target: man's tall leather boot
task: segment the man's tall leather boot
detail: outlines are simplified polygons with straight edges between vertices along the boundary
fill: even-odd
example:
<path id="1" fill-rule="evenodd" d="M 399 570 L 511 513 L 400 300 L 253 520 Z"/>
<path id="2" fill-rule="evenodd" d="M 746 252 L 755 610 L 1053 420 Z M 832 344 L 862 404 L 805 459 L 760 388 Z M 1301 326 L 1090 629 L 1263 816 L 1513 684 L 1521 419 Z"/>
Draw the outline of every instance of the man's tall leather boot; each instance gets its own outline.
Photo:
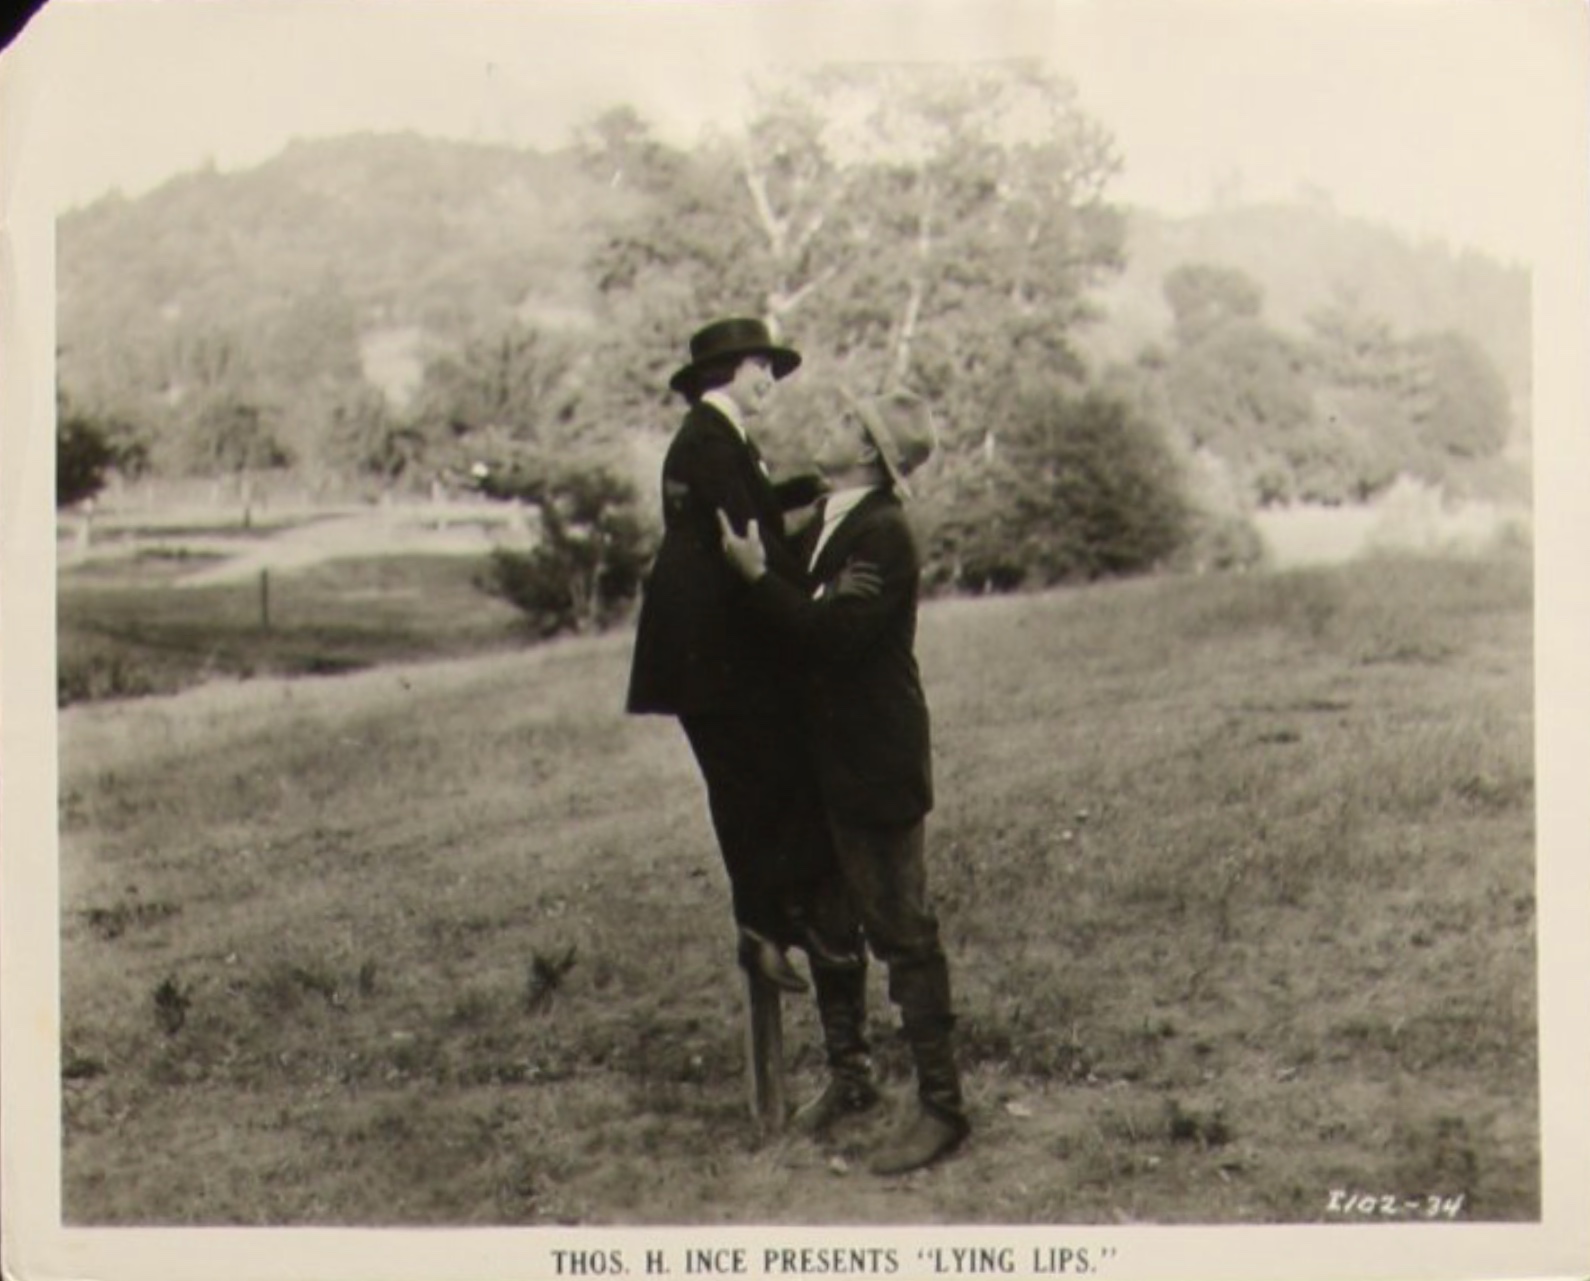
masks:
<path id="1" fill-rule="evenodd" d="M 888 1139 L 874 1155 L 868 1167 L 876 1175 L 896 1175 L 927 1166 L 957 1148 L 969 1134 L 970 1126 L 965 1111 L 948 1022 L 936 1027 L 909 1026 L 904 1030 L 914 1061 L 918 1085 L 918 1098 L 915 1112 L 904 1127 Z"/>
<path id="2" fill-rule="evenodd" d="M 954 1017 L 951 1011 L 948 970 L 941 953 L 891 965 L 890 992 L 901 1011 L 903 1032 L 913 1059 L 918 1086 L 916 1108 L 904 1127 L 887 1139 L 868 1165 L 874 1174 L 898 1175 L 930 1164 L 957 1148 L 970 1133 L 953 1046 Z"/>
<path id="3" fill-rule="evenodd" d="M 865 1033 L 865 1006 L 866 962 L 859 960 L 839 966 L 820 964 L 813 958 L 812 970 L 819 1022 L 823 1033 L 829 1077 L 823 1091 L 797 1109 L 790 1121 L 791 1130 L 814 1137 L 823 1133 L 844 1116 L 862 1113 L 876 1106 L 880 1097 L 873 1076 L 869 1047 Z"/>

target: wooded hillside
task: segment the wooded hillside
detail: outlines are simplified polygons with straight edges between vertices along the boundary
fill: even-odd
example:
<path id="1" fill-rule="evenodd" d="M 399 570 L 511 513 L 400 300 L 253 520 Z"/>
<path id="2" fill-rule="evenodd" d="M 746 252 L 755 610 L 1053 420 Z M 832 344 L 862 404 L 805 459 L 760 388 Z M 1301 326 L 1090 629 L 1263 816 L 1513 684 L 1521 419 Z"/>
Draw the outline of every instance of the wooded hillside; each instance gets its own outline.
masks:
<path id="1" fill-rule="evenodd" d="M 1122 207 L 1109 194 L 1122 157 L 1067 83 L 1037 69 L 852 68 L 811 73 L 765 90 L 745 137 L 672 148 L 628 107 L 608 111 L 557 154 L 402 136 L 358 136 L 295 144 L 251 171 L 189 173 L 134 201 L 112 197 L 61 218 L 59 232 L 61 417 L 122 472 L 247 476 L 270 468 L 366 488 L 420 487 L 483 461 L 525 472 L 539 457 L 611 458 L 637 437 L 661 438 L 677 413 L 665 386 L 695 326 L 715 314 L 760 314 L 802 348 L 810 370 L 782 398 L 786 461 L 797 465 L 830 412 L 833 387 L 909 386 L 935 402 L 946 450 L 922 504 L 937 581 L 974 588 L 1124 573 L 1160 564 L 1261 504 L 1362 501 L 1404 475 L 1472 496 L 1526 495 L 1529 288 L 1524 269 L 1409 239 L 1312 204 L 1228 207 L 1181 220 Z"/>

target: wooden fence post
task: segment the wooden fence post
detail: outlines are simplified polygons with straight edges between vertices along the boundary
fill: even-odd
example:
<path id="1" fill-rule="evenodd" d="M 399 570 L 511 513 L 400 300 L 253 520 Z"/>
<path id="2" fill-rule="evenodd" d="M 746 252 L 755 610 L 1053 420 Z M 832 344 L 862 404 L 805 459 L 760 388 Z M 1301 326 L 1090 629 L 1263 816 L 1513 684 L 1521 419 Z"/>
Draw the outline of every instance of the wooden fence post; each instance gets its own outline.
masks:
<path id="1" fill-rule="evenodd" d="M 781 996 L 778 988 L 749 971 L 746 976 L 749 1007 L 748 1043 L 748 1074 L 752 1115 L 764 1138 L 783 1133 L 787 1118 L 787 1099 L 784 1066 Z"/>

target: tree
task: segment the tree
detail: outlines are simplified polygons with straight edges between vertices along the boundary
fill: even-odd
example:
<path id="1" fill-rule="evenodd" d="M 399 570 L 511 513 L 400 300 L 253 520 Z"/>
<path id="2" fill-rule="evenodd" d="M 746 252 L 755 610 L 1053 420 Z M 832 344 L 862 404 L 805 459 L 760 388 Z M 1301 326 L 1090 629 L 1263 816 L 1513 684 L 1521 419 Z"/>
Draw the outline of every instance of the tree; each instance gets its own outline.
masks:
<path id="1" fill-rule="evenodd" d="M 412 414 L 413 422 L 426 441 L 443 447 L 481 433 L 526 445 L 549 443 L 572 424 L 579 401 L 575 385 L 573 352 L 565 340 L 517 322 L 501 330 L 477 336 L 458 349 L 435 356 L 425 367 Z"/>
<path id="2" fill-rule="evenodd" d="M 713 315 L 755 313 L 762 303 L 763 289 L 754 276 L 760 253 L 748 199 L 735 174 L 732 153 L 723 144 L 688 152 L 657 141 L 646 123 L 631 108 L 619 108 L 596 119 L 578 136 L 577 153 L 584 173 L 604 184 L 609 194 L 585 267 L 597 293 L 604 351 L 600 369 L 586 390 L 594 418 L 614 424 L 656 426 L 663 420 L 670 398 L 667 377 L 681 361 L 684 338 Z"/>
<path id="3" fill-rule="evenodd" d="M 1164 373 L 1165 385 L 1174 420 L 1191 450 L 1207 449 L 1227 459 L 1261 504 L 1291 501 L 1299 493 L 1293 468 L 1312 452 L 1316 420 L 1303 352 L 1293 341 L 1256 319 L 1230 320 L 1177 349 Z"/>
<path id="4" fill-rule="evenodd" d="M 1362 395 L 1322 396 L 1318 378 L 1323 362 L 1316 345 L 1299 341 L 1271 327 L 1262 317 L 1262 291 L 1252 279 L 1234 268 L 1190 262 L 1166 274 L 1162 287 L 1175 319 L 1175 348 L 1155 364 L 1140 364 L 1140 375 L 1158 384 L 1166 421 L 1173 426 L 1188 457 L 1216 457 L 1250 502 L 1263 506 L 1301 501 L 1336 503 L 1362 498 L 1388 482 L 1381 443 L 1362 431 L 1356 419 Z M 1360 371 L 1351 386 L 1370 387 L 1366 352 L 1347 343 L 1347 313 L 1330 313 L 1316 323 L 1336 337 L 1329 364 Z"/>
<path id="5" fill-rule="evenodd" d="M 910 384 L 939 402 L 952 429 L 987 388 L 1021 365 L 1081 368 L 1065 342 L 1071 329 L 1091 314 L 1086 291 L 1120 263 L 1124 224 L 1103 193 L 1118 164 L 1108 136 L 1079 109 L 1073 87 L 1035 67 L 941 68 L 902 65 L 831 68 L 763 83 L 746 137 L 683 154 L 656 143 L 632 112 L 610 113 L 587 132 L 586 164 L 633 194 L 635 200 L 612 218 L 591 261 L 610 331 L 627 335 L 648 383 L 634 387 L 630 402 L 640 412 L 679 356 L 680 336 L 712 314 L 755 312 L 810 352 L 827 358 L 858 389 Z"/>
<path id="6" fill-rule="evenodd" d="M 332 466 L 343 472 L 374 479 L 385 489 L 413 470 L 423 455 L 425 442 L 419 429 L 393 412 L 381 392 L 366 385 L 341 395 L 330 408 L 324 452 Z"/>
<path id="7" fill-rule="evenodd" d="M 1420 442 L 1427 448 L 1453 458 L 1472 459 L 1493 456 L 1506 446 L 1509 428 L 1507 389 L 1499 372 L 1477 343 L 1462 333 L 1449 331 L 1414 336 L 1405 346 L 1407 377 L 1404 391 L 1408 412 Z"/>
<path id="8" fill-rule="evenodd" d="M 787 329 L 803 307 L 854 265 L 858 246 L 848 220 L 854 216 L 850 198 L 857 174 L 837 162 L 827 138 L 828 124 L 821 109 L 822 77 L 805 76 L 765 82 L 759 92 L 758 108 L 742 144 L 733 149 L 736 172 L 749 199 L 764 261 L 757 280 L 762 312 L 772 327 Z"/>
<path id="9" fill-rule="evenodd" d="M 1120 166 L 1108 134 L 1080 110 L 1073 87 L 1034 65 L 963 68 L 904 66 L 839 69 L 813 81 L 827 124 L 826 143 L 846 179 L 843 191 L 849 267 L 822 296 L 818 312 L 831 349 L 848 353 L 877 386 L 914 386 L 944 404 L 949 396 L 975 404 L 991 381 L 1003 381 L 1024 364 L 1036 367 L 1064 348 L 1065 335 L 1090 315 L 1086 292 L 1121 264 L 1124 224 L 1103 193 Z"/>
<path id="10" fill-rule="evenodd" d="M 1196 343 L 1230 322 L 1257 319 L 1262 311 L 1263 295 L 1259 285 L 1243 272 L 1234 268 L 1201 263 L 1189 263 L 1173 269 L 1163 279 L 1163 293 L 1172 310 L 1177 339 L 1185 346 Z"/>
<path id="11" fill-rule="evenodd" d="M 924 581 L 929 590 L 980 593 L 1003 593 L 1018 590 L 1028 579 L 1028 567 L 1009 504 L 1012 487 L 1018 480 L 1009 464 L 1000 458 L 978 459 L 962 454 L 944 454 L 937 473 L 917 481 L 921 500 L 917 514 L 925 529 Z"/>
<path id="12" fill-rule="evenodd" d="M 291 461 L 291 456 L 276 434 L 273 414 L 261 405 L 243 400 L 216 398 L 196 407 L 185 435 L 190 470 L 196 474 L 209 476 L 228 475 L 244 477 L 256 471 L 282 468 Z"/>
<path id="13" fill-rule="evenodd" d="M 1401 339 L 1388 322 L 1358 306 L 1354 298 L 1341 290 L 1331 305 L 1308 317 L 1313 337 L 1310 350 L 1318 385 L 1315 397 L 1323 418 L 1356 452 L 1360 467 L 1356 496 L 1369 496 L 1389 486 L 1401 473 L 1437 484 L 1450 483 L 1463 464 L 1494 456 L 1505 447 L 1511 425 L 1507 388 L 1494 363 L 1474 339 L 1455 331 L 1425 332 Z"/>
<path id="14" fill-rule="evenodd" d="M 279 416 L 268 407 L 246 400 L 217 395 L 192 408 L 180 438 L 189 473 L 211 477 L 228 476 L 235 481 L 241 508 L 240 524 L 246 529 L 252 525 L 256 473 L 289 467 L 294 457 L 278 435 Z"/>
<path id="15" fill-rule="evenodd" d="M 1389 322 L 1365 308 L 1356 291 L 1339 284 L 1334 290 L 1332 300 L 1306 317 L 1312 341 L 1312 350 L 1321 375 L 1336 386 L 1383 391 L 1393 390 L 1401 375 L 1402 357 L 1396 337 Z"/>
<path id="16" fill-rule="evenodd" d="M 159 394 L 168 405 L 177 406 L 196 401 L 216 402 L 251 395 L 256 382 L 256 372 L 249 347 L 241 337 L 230 330 L 205 327 L 178 327 L 162 348 Z"/>
<path id="17" fill-rule="evenodd" d="M 359 381 L 362 376 L 359 348 L 359 324 L 357 310 L 334 275 L 327 273 L 310 289 L 287 299 L 258 321 L 259 375 L 282 387 L 339 386 Z"/>

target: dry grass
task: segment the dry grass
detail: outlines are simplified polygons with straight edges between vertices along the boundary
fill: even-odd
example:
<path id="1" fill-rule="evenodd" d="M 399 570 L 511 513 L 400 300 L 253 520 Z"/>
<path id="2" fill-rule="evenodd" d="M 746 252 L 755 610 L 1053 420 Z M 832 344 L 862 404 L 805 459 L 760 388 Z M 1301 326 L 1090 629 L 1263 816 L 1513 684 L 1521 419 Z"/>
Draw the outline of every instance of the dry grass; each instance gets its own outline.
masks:
<path id="1" fill-rule="evenodd" d="M 976 1134 L 965 1154 L 921 1176 L 881 1183 L 855 1165 L 884 1122 L 856 1124 L 827 1145 L 754 1146 L 744 1110 L 740 993 L 731 964 L 726 894 L 689 755 L 671 723 L 621 716 L 627 637 L 324 679 L 212 685 L 175 697 L 76 707 L 63 713 L 62 882 L 66 1215 L 75 1222 L 213 1223 L 1322 1221 L 1331 1189 L 1465 1197 L 1463 1217 L 1525 1220 L 1538 1214 L 1529 576 L 1527 562 L 1389 562 L 1332 572 L 1106 585 L 1033 598 L 938 602 L 924 611 L 920 653 L 934 713 L 940 807 L 929 825 L 932 873 L 955 969 Z M 875 974 L 877 1053 L 895 1097 L 906 1096 L 905 1061 Z M 794 1002 L 787 1026 L 799 1087 L 817 1079 L 811 1010 Z"/>

